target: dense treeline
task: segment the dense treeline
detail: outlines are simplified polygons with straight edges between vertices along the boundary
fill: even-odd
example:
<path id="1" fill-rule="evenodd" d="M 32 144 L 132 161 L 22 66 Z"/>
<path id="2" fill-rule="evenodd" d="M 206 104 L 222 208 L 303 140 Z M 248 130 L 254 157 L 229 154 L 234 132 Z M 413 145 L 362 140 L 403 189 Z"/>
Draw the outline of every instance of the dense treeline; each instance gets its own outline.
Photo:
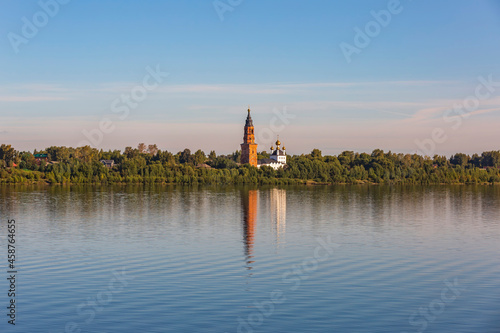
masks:
<path id="1" fill-rule="evenodd" d="M 110 151 L 97 150 L 88 146 L 76 148 L 58 147 L 49 147 L 43 151 L 19 152 L 9 145 L 1 144 L 0 149 L 0 183 L 98 184 L 132 183 L 191 184 L 291 184 L 312 182 L 323 183 L 350 184 L 367 183 L 390 184 L 480 184 L 500 182 L 500 151 L 491 151 L 471 156 L 459 153 L 448 158 L 444 156 L 425 157 L 415 154 L 397 154 L 376 149 L 370 154 L 345 151 L 337 156 L 322 156 L 321 151 L 315 149 L 309 154 L 288 156 L 288 166 L 284 169 L 274 170 L 269 167 L 255 168 L 249 165 L 239 165 L 240 151 L 227 155 L 218 155 L 212 150 L 207 157 L 201 149 L 192 154 L 189 148 L 175 154 L 159 150 L 156 145 L 139 144 L 137 148 L 128 147 L 122 152 L 118 150 Z M 36 161 L 35 154 L 47 154 L 47 160 Z M 100 160 L 113 160 L 115 165 L 107 168 Z M 266 158 L 270 156 L 263 151 L 257 158 Z"/>

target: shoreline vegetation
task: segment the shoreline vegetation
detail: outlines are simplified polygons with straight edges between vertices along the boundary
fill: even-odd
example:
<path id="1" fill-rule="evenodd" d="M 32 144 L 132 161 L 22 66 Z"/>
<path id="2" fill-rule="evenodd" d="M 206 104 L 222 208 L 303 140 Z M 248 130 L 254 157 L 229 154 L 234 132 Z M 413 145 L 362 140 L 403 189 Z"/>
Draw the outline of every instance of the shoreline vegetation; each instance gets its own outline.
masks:
<path id="1" fill-rule="evenodd" d="M 314 149 L 308 154 L 287 156 L 287 168 L 275 170 L 267 166 L 256 168 L 248 164 L 240 165 L 240 150 L 228 155 L 218 155 L 212 150 L 207 157 L 201 149 L 192 154 L 189 148 L 175 154 L 159 150 L 155 144 L 147 146 L 142 143 L 136 148 L 128 147 L 122 152 L 118 150 L 106 151 L 96 149 L 89 146 L 74 148 L 52 146 L 42 151 L 26 152 L 16 151 L 11 145 L 1 144 L 0 149 L 0 184 L 95 185 L 157 184 L 200 185 L 222 185 L 245 184 L 270 185 L 296 185 L 372 184 L 405 185 L 500 184 L 500 151 L 490 151 L 470 156 L 462 153 L 455 154 L 450 157 L 436 155 L 431 157 L 414 154 L 398 154 L 376 149 L 370 154 L 345 151 L 338 155 L 323 156 L 320 150 Z M 261 151 L 257 159 L 269 158 L 269 154 Z"/>

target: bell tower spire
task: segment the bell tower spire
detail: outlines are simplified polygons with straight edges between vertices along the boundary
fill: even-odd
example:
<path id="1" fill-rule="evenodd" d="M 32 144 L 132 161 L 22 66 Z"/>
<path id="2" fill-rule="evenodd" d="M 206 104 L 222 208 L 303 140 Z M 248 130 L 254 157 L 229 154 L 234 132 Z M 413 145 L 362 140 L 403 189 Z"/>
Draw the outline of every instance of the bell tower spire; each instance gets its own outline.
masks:
<path id="1" fill-rule="evenodd" d="M 248 109 L 248 114 L 246 119 L 246 123 L 245 126 L 249 126 L 253 127 L 253 121 L 250 114 L 250 106 Z"/>

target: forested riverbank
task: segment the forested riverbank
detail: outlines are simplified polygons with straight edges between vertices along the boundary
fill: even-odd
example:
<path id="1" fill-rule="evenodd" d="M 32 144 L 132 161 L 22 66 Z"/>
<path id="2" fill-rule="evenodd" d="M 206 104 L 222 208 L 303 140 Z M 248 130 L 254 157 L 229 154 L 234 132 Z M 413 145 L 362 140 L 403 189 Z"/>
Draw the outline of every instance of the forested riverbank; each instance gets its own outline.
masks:
<path id="1" fill-rule="evenodd" d="M 137 148 L 128 147 L 122 152 L 118 150 L 110 151 L 97 150 L 88 146 L 76 148 L 58 147 L 50 147 L 42 151 L 27 152 L 17 151 L 9 145 L 2 144 L 0 148 L 0 184 L 7 184 L 136 184 L 140 183 L 147 184 L 410 184 L 491 184 L 500 183 L 500 151 L 492 151 L 469 155 L 458 153 L 449 157 L 436 155 L 432 157 L 421 156 L 417 154 L 398 154 L 377 149 L 370 153 L 357 153 L 350 151 L 345 151 L 338 155 L 323 156 L 320 150 L 315 149 L 309 154 L 287 156 L 287 166 L 283 169 L 274 170 L 270 167 L 264 166 L 260 168 L 239 164 L 240 151 L 227 155 L 217 155 L 213 150 L 207 155 L 201 150 L 192 153 L 188 148 L 175 154 L 157 149 L 155 145 L 140 144 Z M 267 152 L 261 152 L 257 158 L 269 158 Z"/>

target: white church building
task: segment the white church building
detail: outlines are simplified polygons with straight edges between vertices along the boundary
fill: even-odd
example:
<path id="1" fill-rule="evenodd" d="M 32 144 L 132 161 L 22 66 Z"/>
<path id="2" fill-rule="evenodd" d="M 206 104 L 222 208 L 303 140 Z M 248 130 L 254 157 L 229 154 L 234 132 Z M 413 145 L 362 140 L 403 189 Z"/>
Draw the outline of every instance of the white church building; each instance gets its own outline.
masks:
<path id="1" fill-rule="evenodd" d="M 276 148 L 272 147 L 270 148 L 271 152 L 270 158 L 263 159 L 258 161 L 257 167 L 259 168 L 262 166 L 269 166 L 276 170 L 280 168 L 284 168 L 286 165 L 287 156 L 286 155 L 286 149 L 284 145 L 280 149 L 281 143 L 278 137 L 278 139 L 275 144 L 276 144 Z"/>

